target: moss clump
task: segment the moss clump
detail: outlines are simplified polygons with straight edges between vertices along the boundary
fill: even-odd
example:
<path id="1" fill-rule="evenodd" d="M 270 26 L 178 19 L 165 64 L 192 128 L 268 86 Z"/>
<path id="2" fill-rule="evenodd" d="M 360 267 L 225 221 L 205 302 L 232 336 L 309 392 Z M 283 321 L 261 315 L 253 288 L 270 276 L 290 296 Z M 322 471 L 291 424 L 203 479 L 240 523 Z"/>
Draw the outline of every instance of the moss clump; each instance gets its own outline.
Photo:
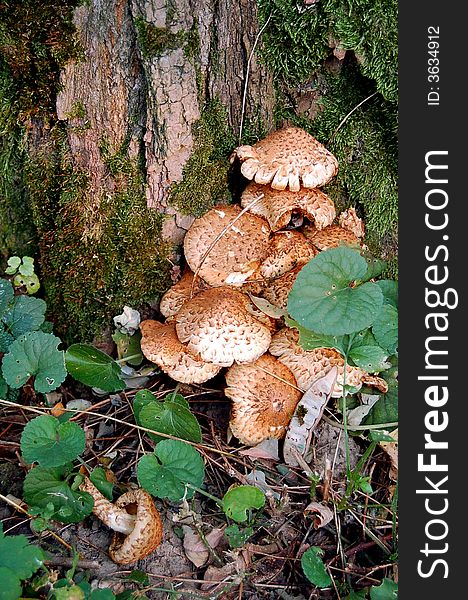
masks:
<path id="1" fill-rule="evenodd" d="M 136 17 L 134 21 L 143 58 L 148 59 L 159 56 L 166 51 L 183 48 L 185 53 L 188 58 L 193 58 L 198 53 L 199 45 L 199 40 L 198 31 L 195 26 L 186 31 L 171 32 L 168 27 L 157 27 L 140 17 Z"/>
<path id="2" fill-rule="evenodd" d="M 182 182 L 171 185 L 169 203 L 182 213 L 200 216 L 219 201 L 230 199 L 227 176 L 229 167 L 227 159 L 231 151 L 236 145 L 236 140 L 227 123 L 226 111 L 218 98 L 207 103 L 202 110 L 200 119 L 193 126 L 194 149 L 183 170 L 183 177 Z"/>
<path id="3" fill-rule="evenodd" d="M 71 166 L 65 150 L 62 131 L 56 130 L 48 146 L 29 163 L 28 170 L 32 199 L 38 210 L 37 218 L 41 233 L 42 275 L 49 309 L 58 332 L 65 341 L 89 340 L 107 326 L 112 315 L 118 314 L 125 304 L 137 307 L 147 301 L 152 300 L 168 288 L 171 263 L 167 259 L 171 248 L 161 240 L 161 215 L 147 208 L 143 180 L 137 164 L 127 158 L 127 165 L 120 171 L 116 168 L 114 175 L 116 190 L 93 199 L 89 189 L 87 174 Z"/>
<path id="4" fill-rule="evenodd" d="M 396 0 L 384 0 L 380 3 L 373 0 L 322 0 L 314 5 L 306 6 L 294 0 L 257 0 L 260 17 L 264 23 L 269 20 L 263 39 L 263 56 L 278 78 L 283 79 L 290 83 L 298 83 L 308 79 L 319 65 L 332 51 L 330 46 L 336 44 L 344 50 L 352 50 L 358 58 L 362 74 L 374 80 L 380 93 L 388 100 L 397 102 L 398 6 Z"/>

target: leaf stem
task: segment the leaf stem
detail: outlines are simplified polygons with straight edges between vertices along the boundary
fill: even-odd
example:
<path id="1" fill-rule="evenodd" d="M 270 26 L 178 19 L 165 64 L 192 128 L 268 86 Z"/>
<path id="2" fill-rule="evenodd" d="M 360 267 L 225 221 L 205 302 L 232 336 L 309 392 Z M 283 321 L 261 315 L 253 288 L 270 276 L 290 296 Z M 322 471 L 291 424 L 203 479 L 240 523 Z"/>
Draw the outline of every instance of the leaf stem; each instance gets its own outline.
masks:
<path id="1" fill-rule="evenodd" d="M 212 500 L 221 508 L 223 507 L 223 503 L 222 500 L 209 493 L 204 490 L 193 485 L 189 483 L 185 483 L 185 486 L 195 491 L 204 495 Z"/>

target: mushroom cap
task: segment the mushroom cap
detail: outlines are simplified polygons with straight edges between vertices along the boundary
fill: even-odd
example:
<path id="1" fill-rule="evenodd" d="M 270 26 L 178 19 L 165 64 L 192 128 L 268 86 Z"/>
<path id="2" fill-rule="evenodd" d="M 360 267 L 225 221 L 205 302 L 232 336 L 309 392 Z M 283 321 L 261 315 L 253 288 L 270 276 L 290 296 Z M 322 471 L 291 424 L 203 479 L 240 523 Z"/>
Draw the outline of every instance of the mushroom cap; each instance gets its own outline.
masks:
<path id="1" fill-rule="evenodd" d="M 263 218 L 246 213 L 239 217 L 242 211 L 237 205 L 215 207 L 195 221 L 185 236 L 184 245 L 185 257 L 190 268 L 212 286 L 233 285 L 241 285 L 256 269 L 267 253 L 270 231 L 268 224 Z"/>
<path id="2" fill-rule="evenodd" d="M 335 398 L 341 397 L 343 392 L 344 360 L 336 350 L 328 348 L 320 348 L 309 351 L 304 350 L 299 344 L 299 334 L 297 330 L 285 327 L 273 336 L 269 351 L 273 355 L 277 357 L 280 362 L 289 368 L 295 377 L 299 388 L 304 391 L 308 390 L 315 380 L 327 374 L 336 365 L 338 372 L 336 382 L 331 396 Z M 377 377 L 369 377 L 365 371 L 357 367 L 348 365 L 346 369 L 346 385 L 360 389 L 365 379 L 365 384 L 385 387 L 385 381 Z"/>
<path id="3" fill-rule="evenodd" d="M 194 283 L 194 273 L 188 268 L 184 273 L 179 281 L 174 285 L 162 296 L 159 309 L 162 315 L 167 318 L 175 315 L 180 309 L 186 301 L 190 299 L 192 292 L 195 296 L 200 291 L 207 288 L 206 283 L 199 277 L 196 278 Z"/>
<path id="4" fill-rule="evenodd" d="M 203 291 L 185 304 L 175 318 L 177 335 L 182 342 L 186 343 L 189 351 L 200 355 L 203 360 L 221 366 L 230 366 L 233 362 L 246 363 L 254 361 L 267 351 L 271 338 L 270 330 L 251 314 L 249 298 L 239 291 L 229 287 L 219 287 Z"/>
<path id="5" fill-rule="evenodd" d="M 175 322 L 163 324 L 153 320 L 145 320 L 139 325 L 142 334 L 141 349 L 144 356 L 157 365 L 174 380 L 184 383 L 202 383 L 218 374 L 220 367 L 203 361 L 200 357 L 191 353 L 187 347 L 177 338 Z"/>
<path id="6" fill-rule="evenodd" d="M 336 247 L 343 243 L 352 246 L 360 246 L 360 240 L 356 237 L 354 233 L 335 224 L 333 224 L 321 230 L 317 230 L 314 226 L 305 226 L 303 229 L 303 233 L 306 237 L 315 247 L 321 251 Z"/>
<path id="7" fill-rule="evenodd" d="M 281 231 L 274 234 L 270 241 L 269 251 L 268 255 L 262 263 L 259 269 L 260 275 L 266 279 L 272 279 L 277 278 L 298 266 L 302 266 L 305 264 L 317 254 L 316 250 L 300 231 L 290 230 L 288 231 Z"/>
<path id="8" fill-rule="evenodd" d="M 297 405 L 302 395 L 298 389 L 293 375 L 289 369 L 269 354 L 264 354 L 255 363 L 243 365 L 233 365 L 226 373 L 226 379 L 227 387 L 224 392 L 232 401 L 230 427 L 233 434 L 245 445 L 255 445 L 269 438 L 281 439 L 284 435 Z"/>
<path id="9" fill-rule="evenodd" d="M 336 216 L 334 203 L 328 196 L 318 189 L 302 189 L 296 192 L 286 190 L 278 191 L 269 186 L 260 185 L 252 181 L 245 189 L 241 198 L 241 204 L 244 208 L 248 206 L 257 198 L 261 197 L 259 201 L 252 205 L 249 212 L 267 219 L 272 230 L 276 231 L 287 226 L 291 219 L 293 212 L 301 214 L 314 223 L 317 229 L 321 229 L 331 224 Z"/>
<path id="10" fill-rule="evenodd" d="M 299 191 L 301 187 L 308 188 L 315 188 L 325 185 L 338 172 L 338 163 L 335 157 L 321 144 L 312 136 L 302 129 L 295 127 L 286 127 L 273 132 L 264 139 L 251 146 L 242 146 L 234 150 L 233 157 L 237 156 L 242 163 L 241 172 L 248 179 L 263 185 L 271 183 L 272 189 L 283 190 L 287 187 L 292 191 Z"/>
<path id="11" fill-rule="evenodd" d="M 357 215 L 356 211 L 354 207 L 350 207 L 350 208 L 343 212 L 339 215 L 338 222 L 339 226 L 355 235 L 357 238 L 362 239 L 365 234 L 365 229 L 364 222 Z"/>
<path id="12" fill-rule="evenodd" d="M 301 265 L 275 279 L 270 280 L 268 284 L 260 292 L 261 297 L 265 298 L 269 302 L 275 306 L 282 309 L 287 309 L 288 296 L 293 286 L 298 274 L 304 265 Z"/>
<path id="13" fill-rule="evenodd" d="M 132 563 L 145 557 L 155 550 L 162 540 L 163 527 L 161 519 L 150 494 L 142 489 L 135 489 L 127 492 L 118 498 L 115 504 L 116 508 L 135 514 L 135 526 L 132 532 L 126 536 L 116 532 L 109 548 L 109 554 L 112 560 L 119 564 L 127 564 Z"/>

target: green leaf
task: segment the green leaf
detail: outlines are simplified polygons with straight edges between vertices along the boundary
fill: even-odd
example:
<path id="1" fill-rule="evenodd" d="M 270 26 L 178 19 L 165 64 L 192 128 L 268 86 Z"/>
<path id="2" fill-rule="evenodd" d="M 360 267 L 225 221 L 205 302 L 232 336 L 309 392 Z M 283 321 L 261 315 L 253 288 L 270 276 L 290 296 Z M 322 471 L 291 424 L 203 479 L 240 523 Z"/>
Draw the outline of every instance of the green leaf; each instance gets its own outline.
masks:
<path id="1" fill-rule="evenodd" d="M 254 531 L 253 527 L 247 527 L 241 530 L 237 524 L 233 524 L 226 528 L 224 532 L 229 542 L 230 548 L 239 548 L 243 546 L 252 535 L 253 535 Z"/>
<path id="2" fill-rule="evenodd" d="M 125 383 L 122 378 L 121 366 L 109 356 L 91 345 L 83 344 L 72 344 L 65 353 L 65 364 L 70 374 L 78 381 L 92 387 L 96 387 L 104 391 L 111 392 L 122 391 L 125 387 Z"/>
<path id="3" fill-rule="evenodd" d="M 22 259 L 22 263 L 19 267 L 19 272 L 23 275 L 28 277 L 33 275 L 34 273 L 34 258 L 28 256 L 24 256 Z"/>
<path id="4" fill-rule="evenodd" d="M 85 434 L 82 428 L 74 422 L 68 422 L 62 423 L 54 417 L 49 415 L 42 415 L 30 421 L 24 428 L 21 438 L 21 449 L 24 460 L 28 463 L 38 462 L 40 466 L 50 468 L 67 464 L 79 456 L 85 450 Z"/>
<path id="5" fill-rule="evenodd" d="M 370 600 L 396 600 L 398 597 L 398 584 L 388 578 L 384 578 L 380 586 L 372 586 L 370 592 Z"/>
<path id="6" fill-rule="evenodd" d="M 132 582 L 136 583 L 142 586 L 149 586 L 150 584 L 150 580 L 147 574 L 143 571 L 136 569 L 135 568 L 126 578 L 126 580 Z"/>
<path id="7" fill-rule="evenodd" d="M 304 350 L 309 351 L 319 348 L 331 348 L 336 350 L 344 357 L 346 353 L 346 349 L 349 337 L 347 336 L 327 336 L 322 334 L 318 334 L 303 327 L 299 323 L 287 317 L 285 319 L 287 325 L 292 328 L 296 328 L 299 333 L 299 344 Z"/>
<path id="8" fill-rule="evenodd" d="M 4 567 L 0 566 L 0 600 L 17 600 L 21 598 L 22 592 L 22 588 L 20 580 L 15 571 L 9 568 Z"/>
<path id="9" fill-rule="evenodd" d="M 45 559 L 45 555 L 41 548 L 29 543 L 25 535 L 17 535 L 5 536 L 2 531 L 0 534 L 0 567 L 10 569 L 14 572 L 19 579 L 28 579 L 42 566 Z"/>
<path id="10" fill-rule="evenodd" d="M 137 477 L 141 486 L 154 496 L 161 498 L 167 498 L 173 501 L 179 501 L 185 496 L 189 499 L 193 496 L 194 490 L 185 487 L 187 483 L 199 488 L 202 484 L 204 477 L 204 464 L 201 455 L 191 446 L 183 442 L 174 440 L 164 440 L 157 444 L 153 454 L 146 455 L 141 458 L 137 467 Z"/>
<path id="11" fill-rule="evenodd" d="M 376 430 L 374 429 L 369 431 L 368 436 L 369 441 L 380 442 L 395 442 L 395 439 L 383 430 Z"/>
<path id="12" fill-rule="evenodd" d="M 5 279 L 0 279 L 0 319 L 14 298 L 14 292 L 13 287 L 9 281 Z"/>
<path id="13" fill-rule="evenodd" d="M 53 596 L 54 600 L 85 600 L 85 593 L 81 587 L 74 584 L 61 587 L 57 587 L 55 584 L 53 592 Z"/>
<path id="14" fill-rule="evenodd" d="M 64 362 L 64 352 L 57 350 L 61 340 L 53 335 L 38 331 L 26 333 L 11 344 L 8 354 L 4 356 L 2 369 L 4 377 L 9 386 L 16 389 L 22 387 L 31 376 L 35 376 L 34 387 L 37 392 L 46 393 L 56 389 L 65 379 L 67 374 Z"/>
<path id="15" fill-rule="evenodd" d="M 265 495 L 259 488 L 248 485 L 242 485 L 233 487 L 227 491 L 222 500 L 223 509 L 226 515 L 237 522 L 245 522 L 248 518 L 247 511 L 252 508 L 259 509 L 263 507 L 265 503 Z"/>
<path id="16" fill-rule="evenodd" d="M 172 395 L 168 395 L 163 402 L 156 400 L 153 396 L 153 401 L 149 402 L 142 406 L 138 413 L 138 423 L 143 427 L 190 441 L 200 443 L 202 439 L 200 426 L 197 420 L 187 407 L 179 402 L 173 402 L 168 400 Z M 157 442 L 165 438 L 148 432 L 148 435 Z"/>
<path id="17" fill-rule="evenodd" d="M 109 588 L 104 588 L 100 589 L 94 589 L 91 593 L 89 597 L 89 600 L 113 600 L 115 599 L 115 595 L 111 589 Z"/>
<path id="18" fill-rule="evenodd" d="M 127 334 L 117 331 L 111 336 L 117 347 L 118 358 L 126 360 L 127 356 L 131 358 L 125 362 L 133 366 L 137 366 L 140 365 L 144 357 L 141 351 L 141 332 L 138 330 L 131 336 Z"/>
<path id="19" fill-rule="evenodd" d="M 5 399 L 7 398 L 8 390 L 8 386 L 3 377 L 0 371 L 0 399 L 6 400 Z"/>
<path id="20" fill-rule="evenodd" d="M 381 280 L 376 282 L 382 291 L 384 298 L 384 302 L 393 305 L 396 309 L 398 306 L 398 283 L 393 280 Z"/>
<path id="21" fill-rule="evenodd" d="M 36 274 L 28 276 L 22 275 L 16 275 L 13 281 L 15 287 L 26 287 L 26 290 L 29 295 L 36 293 L 40 288 L 40 283 L 38 278 Z"/>
<path id="22" fill-rule="evenodd" d="M 0 352 L 4 353 L 8 352 L 10 346 L 13 342 L 14 340 L 13 336 L 9 333 L 0 329 Z M 0 322 L 0 327 L 2 327 L 2 325 Z"/>
<path id="23" fill-rule="evenodd" d="M 370 345 L 368 346 L 359 346 L 350 350 L 349 357 L 354 363 L 357 366 L 369 373 L 374 373 L 382 371 L 390 367 L 390 364 L 386 361 L 388 357 L 388 353 L 377 345 Z"/>
<path id="24" fill-rule="evenodd" d="M 365 600 L 367 596 L 367 589 L 363 589 L 358 592 L 352 591 L 348 595 L 343 598 L 343 600 Z"/>
<path id="25" fill-rule="evenodd" d="M 367 271 L 363 277 L 363 281 L 367 281 L 378 276 L 384 271 L 388 264 L 384 261 L 364 254 L 364 258 L 366 259 L 367 263 Z"/>
<path id="26" fill-rule="evenodd" d="M 4 322 L 8 331 L 16 338 L 25 333 L 38 330 L 45 319 L 46 304 L 43 300 L 23 295 L 15 297 L 14 303 L 5 313 L 3 317 Z"/>
<path id="27" fill-rule="evenodd" d="M 108 500 L 113 501 L 113 483 L 107 480 L 106 473 L 105 469 L 101 467 L 95 467 L 91 472 L 89 477 L 91 481 L 96 487 Z"/>
<path id="28" fill-rule="evenodd" d="M 384 304 L 384 305 L 372 325 L 372 331 L 379 345 L 387 351 L 389 355 L 395 354 L 398 346 L 398 313 L 396 308 L 390 304 Z"/>
<path id="29" fill-rule="evenodd" d="M 324 588 L 332 586 L 332 581 L 326 569 L 321 557 L 324 551 L 317 547 L 311 547 L 302 555 L 301 564 L 303 571 L 306 576 L 312 584 L 319 588 Z"/>
<path id="30" fill-rule="evenodd" d="M 5 268 L 5 272 L 8 274 L 12 274 L 16 272 L 21 263 L 21 258 L 17 256 L 13 256 L 8 259 L 7 264 L 8 266 L 6 270 Z"/>
<path id="31" fill-rule="evenodd" d="M 367 270 L 367 264 L 364 258 L 355 250 L 343 246 L 325 251 L 320 253 L 302 268 L 297 277 L 288 299 L 288 313 L 302 326 L 317 333 L 336 336 L 353 333 L 364 329 L 371 325 L 383 304 L 383 293 L 377 284 L 368 282 L 354 287 L 349 287 L 352 282 L 362 279 Z"/>
<path id="32" fill-rule="evenodd" d="M 73 523 L 81 521 L 92 512 L 94 502 L 91 494 L 72 489 L 67 480 L 67 476 L 70 470 L 70 466 L 53 468 L 34 467 L 25 477 L 23 490 L 25 502 L 32 508 L 36 508 L 40 512 L 45 511 L 48 516 L 52 506 L 52 515 L 48 518 L 53 518 L 64 523 Z"/>
<path id="33" fill-rule="evenodd" d="M 398 371 L 397 367 L 393 367 L 387 371 L 383 372 L 381 376 L 387 381 L 389 388 L 386 394 L 381 395 L 378 401 L 373 406 L 363 422 L 366 425 L 376 425 L 394 422 L 398 422 Z"/>

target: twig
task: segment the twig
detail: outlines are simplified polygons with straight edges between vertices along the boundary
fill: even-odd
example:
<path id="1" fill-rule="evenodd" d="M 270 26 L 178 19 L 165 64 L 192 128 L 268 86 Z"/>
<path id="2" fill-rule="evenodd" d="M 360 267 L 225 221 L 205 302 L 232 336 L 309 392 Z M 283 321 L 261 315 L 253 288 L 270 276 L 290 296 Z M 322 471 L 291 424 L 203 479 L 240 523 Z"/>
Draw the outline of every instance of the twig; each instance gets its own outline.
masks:
<path id="1" fill-rule="evenodd" d="M 328 142 L 328 145 L 332 141 L 336 134 L 342 126 L 355 111 L 366 102 L 377 94 L 378 92 L 376 91 L 363 100 L 350 111 L 342 120 L 339 124 L 337 128 L 336 128 Z"/>

